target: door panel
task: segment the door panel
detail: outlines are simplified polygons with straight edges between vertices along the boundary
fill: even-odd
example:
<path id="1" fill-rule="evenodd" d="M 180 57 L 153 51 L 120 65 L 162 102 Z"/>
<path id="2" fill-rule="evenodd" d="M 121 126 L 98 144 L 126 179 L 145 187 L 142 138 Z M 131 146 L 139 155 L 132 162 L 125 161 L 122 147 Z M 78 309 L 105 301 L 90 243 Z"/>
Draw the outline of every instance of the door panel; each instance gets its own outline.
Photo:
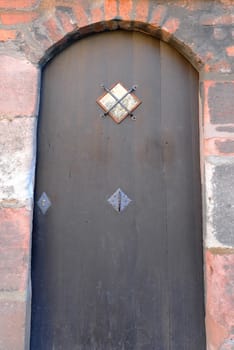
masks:
<path id="1" fill-rule="evenodd" d="M 199 169 L 198 122 L 198 86 L 197 75 L 189 63 L 167 45 L 151 37 L 138 33 L 117 31 L 88 37 L 74 44 L 56 57 L 44 70 L 38 141 L 38 151 L 35 201 L 46 191 L 52 204 L 45 216 L 35 203 L 32 260 L 32 286 L 33 290 L 31 350 L 189 350 L 205 349 L 204 331 L 202 249 L 201 209 Z M 102 119 L 96 100 L 102 93 L 101 82 L 109 87 L 119 81 L 128 88 L 137 83 L 136 94 L 143 103 L 135 110 L 136 122 L 128 118 L 118 125 L 109 117 Z M 122 189 L 132 201 L 122 213 L 116 212 L 106 200 L 118 189 Z"/>

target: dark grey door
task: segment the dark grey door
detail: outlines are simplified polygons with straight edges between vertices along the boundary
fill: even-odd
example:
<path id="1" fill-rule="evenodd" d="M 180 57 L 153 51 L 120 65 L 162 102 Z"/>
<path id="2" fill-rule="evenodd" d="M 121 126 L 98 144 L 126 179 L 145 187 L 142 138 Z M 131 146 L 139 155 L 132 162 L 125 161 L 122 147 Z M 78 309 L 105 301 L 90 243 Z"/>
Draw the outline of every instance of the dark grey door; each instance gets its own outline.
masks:
<path id="1" fill-rule="evenodd" d="M 198 76 L 187 61 L 167 45 L 149 36 L 133 32 L 116 31 L 88 37 L 77 42 L 57 56 L 44 69 L 41 107 L 39 122 L 38 149 L 32 259 L 32 311 L 31 350 L 205 350 L 204 329 L 201 208 L 199 166 L 198 110 Z M 137 83 L 138 87 L 134 94 L 143 102 L 134 110 L 135 122 L 129 117 L 118 124 L 110 117 L 100 118 L 101 110 L 96 101 L 103 92 L 102 83 L 109 87 L 120 82 L 128 89 Z M 44 191 L 52 203 L 44 215 L 37 202 Z"/>

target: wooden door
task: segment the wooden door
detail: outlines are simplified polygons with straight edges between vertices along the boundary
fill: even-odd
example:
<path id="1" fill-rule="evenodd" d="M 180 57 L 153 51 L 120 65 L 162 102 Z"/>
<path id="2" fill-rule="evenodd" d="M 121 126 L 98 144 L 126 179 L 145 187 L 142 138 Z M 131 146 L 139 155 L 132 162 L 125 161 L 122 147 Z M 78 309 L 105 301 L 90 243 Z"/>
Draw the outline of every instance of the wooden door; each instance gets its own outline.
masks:
<path id="1" fill-rule="evenodd" d="M 201 208 L 199 166 L 198 113 L 198 75 L 187 61 L 167 45 L 149 36 L 134 32 L 115 31 L 91 36 L 81 40 L 65 50 L 49 63 L 44 70 L 39 128 L 32 261 L 32 309 L 31 350 L 205 350 L 204 328 Z M 120 81 L 127 89 L 137 83 L 138 87 L 134 93 L 143 103 L 134 111 L 135 121 L 128 117 L 118 125 L 111 117 L 100 118 L 101 109 L 95 101 L 103 93 L 102 82 L 108 88 Z M 107 200 L 120 188 L 132 202 L 121 212 L 116 211 Z M 44 191 L 52 204 L 44 215 L 37 203 Z"/>

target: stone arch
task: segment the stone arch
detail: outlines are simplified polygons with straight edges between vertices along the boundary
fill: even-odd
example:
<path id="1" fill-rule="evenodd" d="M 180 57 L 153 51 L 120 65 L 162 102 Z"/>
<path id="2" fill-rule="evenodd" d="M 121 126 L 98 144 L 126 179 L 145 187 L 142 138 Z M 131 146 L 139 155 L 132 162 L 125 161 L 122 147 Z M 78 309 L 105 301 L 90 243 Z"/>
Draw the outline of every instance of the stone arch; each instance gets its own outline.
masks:
<path id="1" fill-rule="evenodd" d="M 41 57 L 39 57 L 38 63 L 43 66 L 58 53 L 74 42 L 83 38 L 86 36 L 107 31 L 121 30 L 132 31 L 138 31 L 152 36 L 167 43 L 175 49 L 189 61 L 194 66 L 197 71 L 201 70 L 205 63 L 203 57 L 201 57 L 198 51 L 194 51 L 192 45 L 181 40 L 181 38 L 176 36 L 176 31 L 178 24 L 178 19 L 172 18 L 168 21 L 167 26 L 159 27 L 146 22 L 132 21 L 126 21 L 119 18 L 115 18 L 109 21 L 105 21 L 96 23 L 92 23 L 88 25 L 67 33 L 59 40 L 54 42 L 43 52 Z"/>
<path id="2" fill-rule="evenodd" d="M 74 41 L 93 33 L 122 29 L 130 31 L 139 31 L 153 36 L 169 44 L 185 57 L 199 72 L 206 66 L 206 70 L 209 70 L 210 63 L 214 55 L 215 47 L 210 45 L 208 53 L 204 46 L 199 34 L 205 20 L 198 11 L 191 26 L 191 24 L 188 17 L 195 8 L 200 6 L 195 4 L 181 7 L 179 4 L 178 7 L 159 1 L 157 5 L 152 1 L 140 0 L 138 3 L 130 1 L 123 1 L 107 0 L 102 2 L 103 5 L 95 4 L 69 4 L 69 6 L 56 6 L 52 5 L 49 8 L 43 7 L 43 0 L 39 16 L 27 27 L 22 29 L 20 33 L 22 40 L 20 44 L 20 49 L 32 63 L 44 64 L 58 52 Z"/>

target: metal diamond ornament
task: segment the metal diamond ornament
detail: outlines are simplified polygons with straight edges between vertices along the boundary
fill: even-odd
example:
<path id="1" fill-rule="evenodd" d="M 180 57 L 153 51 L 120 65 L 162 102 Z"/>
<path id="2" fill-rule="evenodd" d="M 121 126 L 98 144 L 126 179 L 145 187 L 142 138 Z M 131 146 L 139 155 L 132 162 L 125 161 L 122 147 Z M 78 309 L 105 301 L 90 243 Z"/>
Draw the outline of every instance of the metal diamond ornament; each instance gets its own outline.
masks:
<path id="1" fill-rule="evenodd" d="M 142 103 L 134 93 L 132 92 L 136 90 L 136 86 L 133 86 L 129 91 L 119 82 L 113 86 L 109 89 L 102 85 L 105 91 L 105 93 L 97 99 L 97 102 L 104 111 L 103 117 L 108 115 L 111 116 L 114 121 L 118 124 L 122 122 L 126 117 L 130 115 L 134 119 L 133 115 L 133 111 Z"/>
<path id="2" fill-rule="evenodd" d="M 132 200 L 119 188 L 120 189 L 117 189 L 113 195 L 107 200 L 118 213 L 119 211 L 119 213 L 125 210 Z"/>
<path id="3" fill-rule="evenodd" d="M 45 192 L 43 192 L 41 196 L 37 202 L 37 204 L 43 214 L 45 214 L 52 204 L 49 198 Z"/>

